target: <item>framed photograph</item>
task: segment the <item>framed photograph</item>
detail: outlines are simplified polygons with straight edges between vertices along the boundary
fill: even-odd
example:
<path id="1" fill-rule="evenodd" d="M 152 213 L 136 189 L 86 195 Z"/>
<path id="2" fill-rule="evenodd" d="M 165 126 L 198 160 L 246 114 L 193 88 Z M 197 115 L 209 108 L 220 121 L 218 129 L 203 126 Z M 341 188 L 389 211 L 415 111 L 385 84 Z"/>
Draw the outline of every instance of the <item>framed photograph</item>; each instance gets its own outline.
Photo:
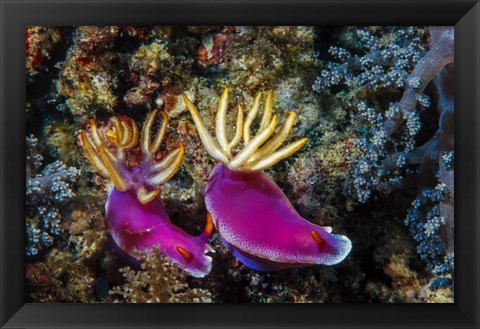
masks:
<path id="1" fill-rule="evenodd" d="M 1 209 L 0 322 L 2 328 L 99 327 L 149 328 L 378 327 L 417 328 L 478 328 L 479 268 L 479 176 L 480 4 L 476 1 L 363 2 L 291 1 L 77 1 L 0 1 L 1 9 L 1 131 Z"/>

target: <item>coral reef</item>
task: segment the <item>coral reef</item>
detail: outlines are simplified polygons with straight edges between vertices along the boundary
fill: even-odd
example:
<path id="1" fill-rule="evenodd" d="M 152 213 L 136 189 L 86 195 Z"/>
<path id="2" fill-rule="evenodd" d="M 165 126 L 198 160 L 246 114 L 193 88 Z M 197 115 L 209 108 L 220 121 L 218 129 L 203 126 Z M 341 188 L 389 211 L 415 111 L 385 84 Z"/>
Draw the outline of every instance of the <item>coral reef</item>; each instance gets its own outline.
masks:
<path id="1" fill-rule="evenodd" d="M 350 192 L 362 203 L 367 202 L 374 192 L 389 194 L 401 188 L 417 191 L 418 196 L 412 204 L 405 221 L 418 245 L 417 251 L 434 275 L 441 275 L 430 287 L 441 287 L 450 282 L 453 270 L 453 202 L 453 137 L 453 83 L 454 39 L 452 27 L 430 27 L 430 50 L 426 52 L 422 50 L 423 29 L 407 28 L 395 28 L 390 31 L 375 34 L 365 30 L 356 30 L 364 51 L 361 56 L 351 54 L 343 48 L 331 47 L 329 53 L 341 62 L 331 63 L 323 70 L 313 86 L 316 91 L 339 84 L 345 84 L 357 94 L 366 93 L 370 99 L 376 99 L 369 94 L 392 93 L 399 88 L 404 90 L 398 102 L 390 101 L 389 107 L 381 109 L 381 99 L 371 105 L 361 99 L 351 104 L 357 107 L 359 119 L 367 122 L 355 143 L 361 154 L 354 157 L 350 177 Z M 422 122 L 433 121 L 436 116 L 438 121 L 436 130 L 422 129 Z"/>
<path id="2" fill-rule="evenodd" d="M 222 59 L 218 59 L 218 70 L 225 74 L 224 81 L 228 81 L 228 85 L 243 86 L 245 93 L 252 95 L 259 90 L 268 87 L 268 88 L 281 81 L 280 76 L 303 76 L 304 71 L 311 70 L 315 63 L 315 57 L 311 46 L 314 41 L 313 30 L 309 27 L 291 27 L 279 26 L 273 27 L 235 27 L 234 32 L 229 33 L 232 29 L 225 30 L 221 39 L 217 33 L 214 41 L 223 43 L 223 47 L 217 47 L 222 49 L 217 57 L 222 56 Z M 213 51 L 216 48 L 214 42 Z"/>
<path id="3" fill-rule="evenodd" d="M 170 109 L 168 105 L 171 103 L 170 97 L 174 97 L 175 91 L 179 92 L 180 87 L 179 80 L 174 71 L 175 65 L 174 59 L 167 50 L 168 40 L 156 39 L 150 44 L 141 46 L 131 58 L 129 64 L 130 78 L 135 86 L 128 90 L 124 98 L 125 103 L 132 106 L 151 106 L 153 103 L 153 95 L 161 90 L 161 95 L 156 95 L 157 99 L 162 99 L 167 104 L 166 111 Z"/>
<path id="4" fill-rule="evenodd" d="M 127 267 L 120 269 L 126 281 L 121 287 L 117 286 L 109 294 L 116 295 L 120 295 L 123 299 L 114 298 L 114 302 L 148 303 L 208 303 L 212 302 L 210 291 L 199 288 L 191 288 L 187 282 L 187 274 L 176 265 L 167 257 L 159 251 L 159 247 L 143 253 L 141 257 L 142 262 L 141 269 L 137 271 Z"/>
<path id="5" fill-rule="evenodd" d="M 27 289 L 29 293 L 27 300 L 31 302 L 56 302 L 60 301 L 67 302 L 81 302 L 85 303 L 95 300 L 95 290 L 91 288 L 95 286 L 95 269 L 83 263 L 83 260 L 76 257 L 70 252 L 54 249 L 40 262 L 28 263 L 26 267 Z"/>
<path id="6" fill-rule="evenodd" d="M 104 26 L 44 27 L 26 27 L 27 121 L 27 267 L 27 301 L 32 302 L 90 302 L 194 301 L 279 303 L 368 302 L 453 303 L 454 264 L 453 233 L 454 225 L 453 72 L 453 27 L 232 26 Z M 92 118 L 99 123 L 100 136 L 113 128 L 110 118 L 117 117 L 119 124 L 138 125 L 155 109 L 166 112 L 169 120 L 162 145 L 154 158 L 156 163 L 182 143 L 185 154 L 177 172 L 158 192 L 173 224 L 193 236 L 204 230 L 206 209 L 203 191 L 216 162 L 206 151 L 182 97 L 184 93 L 201 111 L 202 120 L 210 133 L 215 132 L 218 96 L 226 86 L 231 92 L 232 106 L 226 113 L 226 136 L 234 136 L 238 104 L 252 104 L 258 91 L 274 90 L 271 101 L 279 118 L 286 118 L 292 110 L 299 116 L 289 134 L 292 141 L 306 137 L 310 140 L 293 155 L 265 170 L 265 174 L 283 191 L 299 215 L 320 226 L 331 226 L 352 241 L 353 249 L 345 261 L 333 266 L 312 266 L 261 273 L 242 264 L 222 243 L 220 233 L 214 230 L 208 241 L 213 248 L 211 273 L 202 278 L 194 278 L 162 255 L 145 256 L 153 260 L 143 268 L 126 269 L 124 261 L 108 241 L 104 206 L 112 183 L 91 166 L 78 147 L 79 131 L 90 131 Z M 136 145 L 125 153 L 125 164 L 129 168 L 141 165 L 142 149 Z M 163 293 L 158 290 L 165 277 L 171 283 Z M 106 140 L 106 151 L 115 152 L 114 144 Z M 251 127 L 255 131 L 261 126 L 254 122 Z M 168 290 L 178 284 L 180 291 Z M 154 120 L 152 130 L 161 125 Z"/>
<path id="7" fill-rule="evenodd" d="M 75 32 L 73 45 L 69 49 L 67 56 L 64 62 L 60 64 L 60 73 L 57 82 L 57 94 L 66 98 L 66 104 L 73 114 L 83 114 L 88 113 L 94 109 L 104 109 L 112 111 L 117 104 L 117 100 L 114 94 L 118 84 L 118 79 L 109 73 L 112 69 L 117 71 L 121 71 L 122 67 L 120 59 L 120 54 L 107 51 L 114 46 L 115 40 L 120 32 L 119 27 L 79 27 Z"/>
<path id="8" fill-rule="evenodd" d="M 358 41 L 350 45 L 352 51 L 336 46 L 330 46 L 328 52 L 336 61 L 331 61 L 323 68 L 312 87 L 314 90 L 318 91 L 342 84 L 350 89 L 355 89 L 366 86 L 368 89 L 387 88 L 393 87 L 400 88 L 405 86 L 409 73 L 413 69 L 420 59 L 424 50 L 424 29 L 416 27 L 400 28 L 394 27 L 385 29 L 377 28 L 356 30 Z"/>
<path id="9" fill-rule="evenodd" d="M 79 170 L 73 167 L 68 167 L 58 160 L 45 166 L 41 171 L 43 158 L 40 154 L 37 153 L 38 140 L 33 135 L 26 138 L 27 148 L 27 166 L 26 171 L 27 175 L 26 186 L 27 213 L 26 226 L 27 243 L 26 250 L 27 256 L 34 256 L 53 245 L 55 238 L 63 233 L 61 209 L 65 202 L 74 197 L 73 187 L 80 174 Z"/>
<path id="10" fill-rule="evenodd" d="M 43 138 L 47 147 L 45 148 L 49 153 L 49 155 L 61 161 L 67 165 L 70 166 L 74 165 L 78 160 L 78 154 L 74 128 L 67 122 L 56 120 L 52 120 L 44 127 Z"/>
<path id="11" fill-rule="evenodd" d="M 53 27 L 48 27 L 30 26 L 26 28 L 26 63 L 27 81 L 31 80 L 34 77 L 39 74 L 42 69 L 46 69 L 44 62 L 50 58 L 54 47 L 61 39 L 61 35 L 58 29 Z"/>

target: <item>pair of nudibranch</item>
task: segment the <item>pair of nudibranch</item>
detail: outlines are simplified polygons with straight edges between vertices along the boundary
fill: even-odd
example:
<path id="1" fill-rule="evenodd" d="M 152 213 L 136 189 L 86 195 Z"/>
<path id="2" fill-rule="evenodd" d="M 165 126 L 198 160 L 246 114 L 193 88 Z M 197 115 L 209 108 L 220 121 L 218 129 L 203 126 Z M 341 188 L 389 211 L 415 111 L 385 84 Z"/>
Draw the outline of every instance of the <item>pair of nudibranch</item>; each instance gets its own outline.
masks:
<path id="1" fill-rule="evenodd" d="M 228 88 L 220 98 L 216 118 L 216 141 L 203 122 L 196 106 L 184 94 L 183 99 L 193 118 L 199 135 L 208 153 L 220 163 L 214 167 L 204 191 L 207 214 L 207 222 L 204 231 L 198 236 L 191 236 L 170 221 L 159 195 L 160 187 L 174 175 L 180 166 L 184 153 L 184 148 L 182 144 L 159 161 L 154 158 L 166 133 L 167 115 L 162 111 L 163 123 L 152 141 L 151 130 L 157 111 L 150 112 L 138 139 L 138 128 L 134 120 L 111 119 L 111 128 L 106 130 L 102 136 L 94 120 L 90 120 L 90 133 L 81 132 L 80 141 L 88 159 L 98 172 L 112 180 L 114 187 L 110 190 L 105 207 L 107 232 L 113 246 L 122 257 L 135 261 L 139 252 L 156 246 L 172 260 L 194 277 L 203 277 L 211 271 L 212 258 L 207 254 L 214 249 L 207 243 L 215 225 L 223 243 L 237 259 L 250 268 L 263 271 L 270 271 L 313 264 L 333 265 L 342 261 L 351 250 L 351 241 L 343 235 L 331 234 L 332 228 L 315 225 L 300 216 L 277 185 L 261 171 L 298 151 L 307 141 L 306 137 L 280 148 L 287 138 L 296 119 L 296 113 L 290 110 L 284 123 L 275 134 L 278 117 L 273 113 L 272 91 L 267 94 L 262 117 L 255 135 L 251 137 L 251 127 L 260 107 L 261 93 L 258 93 L 245 119 L 242 108 L 238 105 L 235 136 L 229 142 L 226 130 L 226 119 L 228 104 Z M 126 166 L 126 152 L 139 143 L 143 156 L 143 162 L 137 166 Z M 243 138 L 244 148 L 238 152 L 233 151 Z"/>

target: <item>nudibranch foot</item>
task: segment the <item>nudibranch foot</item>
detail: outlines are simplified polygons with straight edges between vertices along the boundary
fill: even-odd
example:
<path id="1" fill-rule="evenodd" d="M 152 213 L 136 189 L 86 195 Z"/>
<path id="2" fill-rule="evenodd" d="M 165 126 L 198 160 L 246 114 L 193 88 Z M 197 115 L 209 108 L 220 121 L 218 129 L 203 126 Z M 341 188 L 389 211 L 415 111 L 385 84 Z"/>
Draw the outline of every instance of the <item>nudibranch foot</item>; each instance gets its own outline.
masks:
<path id="1" fill-rule="evenodd" d="M 256 134 L 251 136 L 251 127 L 260 107 L 261 92 L 257 94 L 253 104 L 245 119 L 240 105 L 237 106 L 237 121 L 235 136 L 229 142 L 226 132 L 226 118 L 228 103 L 228 89 L 225 89 L 220 98 L 216 119 L 216 140 L 211 136 L 194 104 L 184 94 L 184 101 L 191 114 L 201 139 L 208 153 L 221 163 L 215 167 L 203 192 L 207 209 L 211 214 L 213 222 L 220 234 L 225 246 L 231 251 L 233 255 L 248 267 L 262 271 L 270 271 L 316 264 L 333 265 L 342 261 L 351 252 L 351 241 L 343 235 L 331 234 L 331 227 L 323 227 L 316 225 L 301 217 L 278 186 L 267 176 L 259 171 L 270 167 L 301 149 L 308 139 L 302 138 L 281 148 L 291 131 L 297 116 L 293 111 L 288 112 L 287 119 L 277 131 L 277 117 L 273 112 L 273 98 L 271 90 L 267 95 L 265 106 Z M 244 147 L 235 153 L 235 147 L 243 139 Z"/>
<path id="2" fill-rule="evenodd" d="M 284 269 L 293 268 L 304 267 L 304 264 L 290 263 L 292 264 L 282 264 L 283 266 L 279 263 L 255 256 L 242 251 L 234 246 L 230 245 L 225 239 L 221 238 L 223 245 L 231 252 L 233 256 L 243 264 L 252 269 L 258 271 L 267 272 L 276 271 Z"/>
<path id="3" fill-rule="evenodd" d="M 208 243 L 212 228 L 211 220 L 207 218 L 206 230 L 198 236 L 192 236 L 172 223 L 159 197 L 161 185 L 172 177 L 178 170 L 184 155 L 184 148 L 182 144 L 158 162 L 155 157 L 166 132 L 167 116 L 162 111 L 163 122 L 156 135 L 153 139 L 151 131 L 157 110 L 149 114 L 139 137 L 136 123 L 132 120 L 121 120 L 115 117 L 111 121 L 111 127 L 102 136 L 94 120 L 90 120 L 90 135 L 82 131 L 80 135 L 81 144 L 89 161 L 99 173 L 111 179 L 114 185 L 109 192 L 105 208 L 106 225 L 109 238 L 119 257 L 135 265 L 140 252 L 157 248 L 192 276 L 203 277 L 211 271 L 212 259 L 208 254 L 212 249 Z M 139 143 L 143 158 L 141 165 L 128 167 L 126 161 L 127 152 Z"/>

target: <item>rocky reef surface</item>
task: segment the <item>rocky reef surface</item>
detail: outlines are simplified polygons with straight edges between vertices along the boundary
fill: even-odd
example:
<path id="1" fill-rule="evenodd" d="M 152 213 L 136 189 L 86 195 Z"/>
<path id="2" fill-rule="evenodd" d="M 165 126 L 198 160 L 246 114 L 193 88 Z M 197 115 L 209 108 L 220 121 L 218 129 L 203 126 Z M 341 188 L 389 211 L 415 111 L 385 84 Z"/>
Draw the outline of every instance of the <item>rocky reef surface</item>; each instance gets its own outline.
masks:
<path id="1" fill-rule="evenodd" d="M 30 27 L 26 29 L 27 120 L 26 245 L 28 302 L 248 302 L 257 303 L 394 302 L 453 303 L 454 252 L 453 247 L 454 212 L 453 89 L 454 84 L 453 27 L 308 27 L 198 26 L 168 27 L 91 26 L 87 27 Z M 206 152 L 182 98 L 183 92 L 198 106 L 205 124 L 213 131 L 219 95 L 226 86 L 230 89 L 230 104 L 252 104 L 257 91 L 273 90 L 273 108 L 281 119 L 292 109 L 299 115 L 289 139 L 309 138 L 309 142 L 297 153 L 265 171 L 284 192 L 301 215 L 316 224 L 333 227 L 335 232 L 348 236 L 353 246 L 351 253 L 343 262 L 334 266 L 314 266 L 270 272 L 255 271 L 240 263 L 221 243 L 219 234 L 215 230 L 209 242 L 215 250 L 212 270 L 205 278 L 192 278 L 161 254 L 144 254 L 142 267 L 131 268 L 116 256 L 108 241 L 105 229 L 104 206 L 111 182 L 98 174 L 84 155 L 77 139 L 80 130 L 85 130 L 92 118 L 101 126 L 114 116 L 131 118 L 140 126 L 149 112 L 156 108 L 165 110 L 169 120 L 160 156 L 174 149 L 180 141 L 185 147 L 185 156 L 177 174 L 162 187 L 160 195 L 173 222 L 195 236 L 204 228 L 206 210 L 202 193 L 215 162 Z M 227 117 L 228 122 L 235 122 L 233 110 Z M 126 160 L 133 165 L 138 159 L 133 155 Z"/>

